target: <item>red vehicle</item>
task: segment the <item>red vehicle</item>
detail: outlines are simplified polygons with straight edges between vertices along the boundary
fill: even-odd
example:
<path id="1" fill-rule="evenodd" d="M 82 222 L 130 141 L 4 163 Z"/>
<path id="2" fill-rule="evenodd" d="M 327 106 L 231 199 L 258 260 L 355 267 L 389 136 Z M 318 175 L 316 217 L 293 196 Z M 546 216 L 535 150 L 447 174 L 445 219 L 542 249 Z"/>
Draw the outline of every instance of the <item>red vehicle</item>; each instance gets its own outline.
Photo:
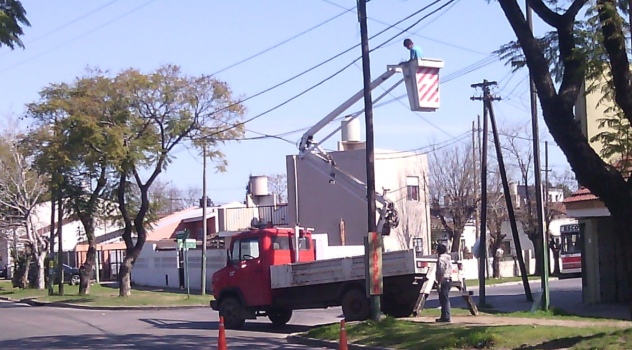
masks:
<path id="1" fill-rule="evenodd" d="M 315 260 L 315 246 L 308 231 L 300 231 L 299 245 L 299 263 L 294 263 L 294 230 L 286 228 L 267 228 L 243 232 L 233 237 L 227 258 L 227 266 L 212 275 L 212 286 L 214 298 L 210 306 L 222 315 L 227 328 L 240 328 L 247 319 L 254 319 L 258 316 L 267 316 L 274 325 L 283 325 L 290 321 L 293 310 L 322 308 L 341 306 L 346 320 L 361 320 L 369 317 L 369 299 L 365 293 L 364 256 L 349 257 L 323 260 Z M 383 252 L 383 281 L 382 312 L 397 317 L 409 316 L 415 308 L 431 264 L 436 258 L 417 258 L 413 249 L 405 251 Z"/>

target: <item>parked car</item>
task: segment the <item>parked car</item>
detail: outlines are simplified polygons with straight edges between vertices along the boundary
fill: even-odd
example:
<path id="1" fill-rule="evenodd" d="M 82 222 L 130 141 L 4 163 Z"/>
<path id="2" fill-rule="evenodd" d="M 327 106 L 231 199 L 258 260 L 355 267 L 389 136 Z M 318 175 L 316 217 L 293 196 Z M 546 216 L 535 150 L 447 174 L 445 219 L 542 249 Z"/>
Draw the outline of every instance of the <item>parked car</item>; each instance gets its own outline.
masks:
<path id="1" fill-rule="evenodd" d="M 67 283 L 71 285 L 76 285 L 80 283 L 80 272 L 79 268 L 68 266 L 70 265 L 63 264 L 64 278 L 64 283 Z M 55 280 L 55 284 L 59 283 L 59 276 L 56 275 Z M 56 270 L 55 273 L 57 272 Z"/>
<path id="2" fill-rule="evenodd" d="M 6 265 L 2 266 L 4 267 L 0 267 L 0 278 L 5 278 L 5 280 L 8 276 L 8 266 Z"/>

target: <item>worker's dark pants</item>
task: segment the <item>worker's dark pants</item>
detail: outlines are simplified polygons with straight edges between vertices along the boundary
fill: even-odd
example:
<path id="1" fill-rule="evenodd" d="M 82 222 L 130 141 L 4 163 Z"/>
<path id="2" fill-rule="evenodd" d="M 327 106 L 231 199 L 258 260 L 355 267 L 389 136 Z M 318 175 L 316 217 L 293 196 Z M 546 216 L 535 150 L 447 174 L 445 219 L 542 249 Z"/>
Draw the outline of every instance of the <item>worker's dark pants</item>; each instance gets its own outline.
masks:
<path id="1" fill-rule="evenodd" d="M 451 287 L 451 280 L 443 280 L 440 287 L 439 293 L 439 299 L 441 307 L 441 320 L 451 320 L 451 307 L 449 298 L 449 294 Z"/>

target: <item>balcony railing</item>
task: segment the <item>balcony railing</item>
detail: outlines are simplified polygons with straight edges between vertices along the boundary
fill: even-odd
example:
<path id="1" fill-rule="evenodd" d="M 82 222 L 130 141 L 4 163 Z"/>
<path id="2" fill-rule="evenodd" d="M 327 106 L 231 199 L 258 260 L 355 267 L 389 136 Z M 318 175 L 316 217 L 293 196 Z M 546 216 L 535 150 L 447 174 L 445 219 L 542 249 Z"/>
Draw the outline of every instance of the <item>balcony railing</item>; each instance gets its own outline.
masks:
<path id="1" fill-rule="evenodd" d="M 251 227 L 257 227 L 270 225 L 273 226 L 289 226 L 288 209 L 287 203 L 283 205 L 235 208 L 219 208 L 218 212 L 219 222 L 219 231 L 238 231 L 247 229 Z"/>

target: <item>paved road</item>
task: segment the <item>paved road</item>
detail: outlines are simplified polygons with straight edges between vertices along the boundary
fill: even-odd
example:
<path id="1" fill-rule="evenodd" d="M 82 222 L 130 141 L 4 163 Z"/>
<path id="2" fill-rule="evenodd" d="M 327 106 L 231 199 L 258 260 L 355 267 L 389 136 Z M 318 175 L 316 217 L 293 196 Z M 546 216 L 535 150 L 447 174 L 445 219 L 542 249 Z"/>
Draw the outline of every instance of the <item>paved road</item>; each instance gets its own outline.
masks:
<path id="1" fill-rule="evenodd" d="M 216 349 L 218 320 L 217 314 L 208 308 L 150 311 L 97 311 L 28 306 L 0 301 L 0 349 L 97 349 L 101 347 L 109 349 Z M 292 325 L 276 331 L 266 319 L 248 322 L 243 330 L 237 331 L 227 330 L 227 340 L 230 349 L 309 349 L 310 347 L 288 344 L 284 339 L 290 333 L 304 331 L 317 324 L 336 322 L 341 314 L 339 308 L 329 310 L 297 311 L 291 321 Z"/>
<path id="2" fill-rule="evenodd" d="M 153 311 L 113 311 L 109 312 L 41 307 L 33 307 L 0 301 L 0 349 L 97 349 L 102 346 L 111 349 L 215 349 L 217 342 L 217 313 L 205 308 Z M 285 338 L 288 334 L 307 330 L 313 325 L 336 322 L 342 317 L 339 307 L 325 310 L 296 311 L 288 327 L 275 330 L 265 318 L 254 321 L 247 321 L 245 328 L 239 331 L 227 330 L 229 349 L 308 349 L 313 348 L 286 343 Z M 581 306 L 581 279 L 569 279 L 550 282 L 552 305 L 588 315 L 625 319 L 628 315 L 627 308 L 616 305 Z M 526 302 L 521 284 L 520 285 L 489 286 L 486 290 L 487 301 L 497 309 L 504 311 L 530 310 L 531 303 Z M 427 308 L 438 307 L 436 293 L 432 293 L 426 304 Z M 465 307 L 465 304 L 456 292 L 451 299 L 454 306 Z M 531 287 L 534 292 L 539 291 L 539 282 L 532 282 Z M 472 288 L 476 300 L 478 292 L 477 288 Z"/>

